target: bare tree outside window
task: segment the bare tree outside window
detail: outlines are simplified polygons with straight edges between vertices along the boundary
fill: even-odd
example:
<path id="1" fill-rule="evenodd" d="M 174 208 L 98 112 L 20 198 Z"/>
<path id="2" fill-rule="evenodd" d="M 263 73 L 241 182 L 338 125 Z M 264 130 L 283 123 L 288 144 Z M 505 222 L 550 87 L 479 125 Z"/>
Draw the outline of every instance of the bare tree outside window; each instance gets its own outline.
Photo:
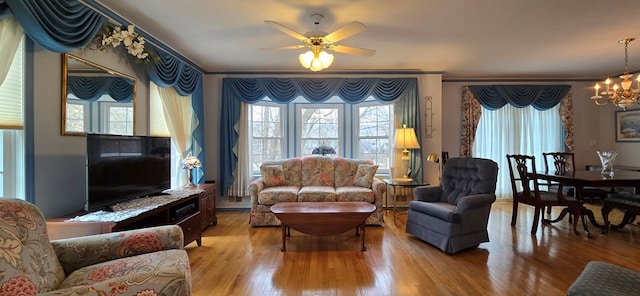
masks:
<path id="1" fill-rule="evenodd" d="M 357 147 L 357 158 L 372 160 L 381 169 L 388 169 L 390 162 L 390 140 L 391 122 L 390 118 L 391 112 L 391 105 L 370 105 L 358 107 L 358 121 L 357 136 L 358 140 Z"/>
<path id="2" fill-rule="evenodd" d="M 338 115 L 338 108 L 301 108 L 301 155 L 303 156 L 312 155 L 312 150 L 322 144 L 335 148 L 337 156 L 341 154 L 338 147 L 339 137 L 339 129 L 340 127 Z"/>
<path id="3" fill-rule="evenodd" d="M 251 105 L 251 123 L 250 127 L 252 135 L 251 140 L 251 151 L 252 167 L 253 171 L 260 171 L 260 165 L 265 161 L 270 160 L 274 160 L 283 158 L 283 136 L 282 113 L 282 107 L 276 106 L 269 106 Z"/>

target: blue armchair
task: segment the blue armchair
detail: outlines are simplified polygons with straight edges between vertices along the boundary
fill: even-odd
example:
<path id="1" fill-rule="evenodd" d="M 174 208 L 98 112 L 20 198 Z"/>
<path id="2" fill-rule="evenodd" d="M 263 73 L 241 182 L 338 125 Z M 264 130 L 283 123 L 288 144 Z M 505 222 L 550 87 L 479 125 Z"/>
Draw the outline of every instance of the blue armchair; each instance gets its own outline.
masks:
<path id="1" fill-rule="evenodd" d="M 451 158 L 446 163 L 443 170 L 441 185 L 433 186 L 422 186 L 414 188 L 414 201 L 410 201 L 406 227 L 406 231 L 420 239 L 437 247 L 443 251 L 452 254 L 464 249 L 475 247 L 481 243 L 489 241 L 487 229 L 487 224 L 492 203 L 496 200 L 495 193 L 498 169 L 497 165 L 493 160 L 476 158 Z"/>

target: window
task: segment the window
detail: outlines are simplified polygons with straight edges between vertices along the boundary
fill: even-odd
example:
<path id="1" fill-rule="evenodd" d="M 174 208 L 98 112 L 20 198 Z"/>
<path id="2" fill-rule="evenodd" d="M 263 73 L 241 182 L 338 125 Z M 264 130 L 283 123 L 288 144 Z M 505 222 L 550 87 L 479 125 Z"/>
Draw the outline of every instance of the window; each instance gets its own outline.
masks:
<path id="1" fill-rule="evenodd" d="M 369 159 L 379 166 L 378 172 L 382 174 L 388 174 L 392 153 L 390 146 L 390 139 L 393 129 L 393 105 L 383 105 L 371 98 L 365 102 L 355 105 L 346 104 L 336 97 L 322 104 L 312 104 L 300 97 L 288 105 L 277 104 L 267 101 L 249 105 L 249 132 L 250 152 L 248 156 L 251 160 L 253 174 L 260 174 L 260 164 L 267 160 L 281 159 L 288 157 L 312 155 L 312 150 L 322 144 L 333 147 L 337 152 L 336 156 L 364 159 Z M 295 114 L 295 116 L 286 116 L 286 114 Z"/>
<path id="2" fill-rule="evenodd" d="M 82 133 L 86 131 L 90 130 L 89 123 L 89 106 L 88 102 L 83 101 L 79 100 L 74 100 L 68 99 L 66 107 L 66 120 L 65 127 L 67 132 L 75 132 Z"/>
<path id="3" fill-rule="evenodd" d="M 163 108 L 159 92 L 158 87 L 154 82 L 150 82 L 149 116 L 150 122 L 150 135 L 155 136 L 164 136 L 168 137 L 170 134 L 165 121 Z"/>
<path id="4" fill-rule="evenodd" d="M 356 121 L 354 125 L 357 132 L 357 158 L 374 160 L 372 161 L 379 166 L 379 170 L 385 171 L 389 170 L 391 153 L 390 148 L 390 139 L 392 127 L 392 105 L 361 104 L 357 108 L 357 112 Z"/>
<path id="5" fill-rule="evenodd" d="M 0 86 L 0 197 L 6 197 L 25 198 L 24 161 L 24 139 L 23 124 L 24 78 L 23 72 L 24 62 L 24 37 L 20 43 L 13 59 L 7 75 L 4 81 Z"/>
<path id="6" fill-rule="evenodd" d="M 340 152 L 341 133 L 344 120 L 343 109 L 341 105 L 314 105 L 304 104 L 298 106 L 298 111 L 297 113 L 299 117 L 297 126 L 300 126 L 299 144 L 298 147 L 299 151 L 298 155 L 305 156 L 312 155 L 313 149 L 321 145 L 326 145 L 334 148 L 337 155 L 345 155 Z"/>
<path id="7" fill-rule="evenodd" d="M 111 102 L 101 102 L 100 105 L 102 113 L 100 117 L 104 120 L 101 124 L 105 126 L 106 133 L 121 135 L 133 135 L 133 114 L 134 112 L 132 104 L 127 104 Z"/>
<path id="8" fill-rule="evenodd" d="M 517 108 L 508 104 L 503 107 L 493 111 L 483 108 L 472 149 L 472 156 L 491 159 L 497 162 L 500 168 L 506 168 L 499 170 L 496 194 L 499 198 L 506 198 L 512 194 L 508 165 L 506 154 L 524 154 L 536 156 L 536 168 L 544 168 L 542 152 L 564 151 L 562 122 L 558 114 L 559 105 L 547 110 L 540 111 L 530 106 L 523 108 Z"/>
<path id="9" fill-rule="evenodd" d="M 251 105 L 249 111 L 249 138 L 252 169 L 254 172 L 260 172 L 260 164 L 267 160 L 271 160 L 280 159 L 285 157 L 284 151 L 283 114 L 283 106 L 275 104 L 263 104 L 259 105 Z"/>

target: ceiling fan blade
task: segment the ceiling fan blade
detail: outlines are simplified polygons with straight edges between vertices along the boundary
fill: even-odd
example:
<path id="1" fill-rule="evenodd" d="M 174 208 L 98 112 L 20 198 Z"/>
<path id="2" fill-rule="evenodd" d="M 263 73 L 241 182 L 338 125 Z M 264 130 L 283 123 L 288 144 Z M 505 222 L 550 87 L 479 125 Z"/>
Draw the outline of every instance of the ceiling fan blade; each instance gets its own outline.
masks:
<path id="1" fill-rule="evenodd" d="M 303 35 L 293 30 L 286 27 L 281 24 L 274 21 L 269 20 L 265 20 L 264 22 L 271 25 L 275 28 L 289 35 L 294 38 L 304 42 L 304 41 L 308 38 Z"/>
<path id="2" fill-rule="evenodd" d="M 375 54 L 377 52 L 374 50 L 368 49 L 355 47 L 339 45 L 331 45 L 330 49 L 336 52 L 347 54 L 357 55 L 364 56 L 371 56 Z"/>
<path id="3" fill-rule="evenodd" d="M 264 48 L 259 48 L 262 50 L 293 50 L 303 48 L 306 46 L 302 45 L 293 45 L 291 46 L 274 47 Z"/>
<path id="4" fill-rule="evenodd" d="M 338 29 L 333 32 L 326 35 L 324 39 L 328 40 L 330 43 L 334 43 L 349 37 L 362 31 L 366 29 L 365 25 L 357 21 L 353 21 L 353 22 Z"/>

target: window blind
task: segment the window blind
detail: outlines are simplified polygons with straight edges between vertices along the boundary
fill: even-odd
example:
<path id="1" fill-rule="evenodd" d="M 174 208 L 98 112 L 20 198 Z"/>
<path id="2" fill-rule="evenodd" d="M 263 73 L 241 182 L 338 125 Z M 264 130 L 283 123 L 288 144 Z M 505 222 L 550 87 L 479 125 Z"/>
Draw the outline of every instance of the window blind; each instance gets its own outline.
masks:
<path id="1" fill-rule="evenodd" d="M 160 136 L 169 137 L 170 134 L 165 121 L 161 98 L 158 90 L 158 86 L 154 82 L 150 82 L 150 99 L 149 106 L 150 136 Z"/>
<path id="2" fill-rule="evenodd" d="M 24 48 L 24 38 L 22 38 L 12 62 L 8 73 L 4 81 L 0 86 L 0 129 L 7 129 L 18 130 L 23 129 L 23 97 L 24 93 L 23 80 Z"/>

